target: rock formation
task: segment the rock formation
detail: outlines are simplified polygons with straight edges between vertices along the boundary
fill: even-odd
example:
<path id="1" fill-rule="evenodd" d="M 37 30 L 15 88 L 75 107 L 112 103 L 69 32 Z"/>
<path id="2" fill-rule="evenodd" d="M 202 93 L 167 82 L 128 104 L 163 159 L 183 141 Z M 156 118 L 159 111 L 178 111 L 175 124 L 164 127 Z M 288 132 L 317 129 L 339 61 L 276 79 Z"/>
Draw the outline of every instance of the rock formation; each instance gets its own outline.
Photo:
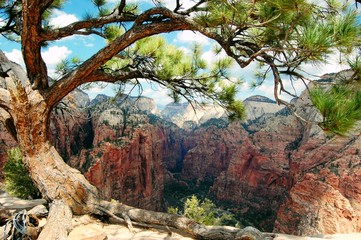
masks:
<path id="1" fill-rule="evenodd" d="M 180 138 L 174 130 L 175 126 L 171 124 L 163 124 L 160 118 L 152 114 L 157 112 L 154 101 L 146 97 L 136 98 L 119 95 L 112 98 L 106 98 L 102 96 L 93 100 L 90 105 L 93 109 L 92 123 L 94 136 L 91 150 L 82 150 L 80 154 L 71 159 L 70 164 L 81 170 L 90 181 L 99 188 L 103 198 L 110 200 L 115 199 L 130 205 L 152 210 L 164 210 L 163 194 L 165 169 L 163 165 L 163 159 L 177 159 L 181 152 L 180 145 L 175 140 Z"/>
<path id="2" fill-rule="evenodd" d="M 104 198 L 118 200 L 134 206 L 155 210 L 164 210 L 163 192 L 167 182 L 179 181 L 187 188 L 187 182 L 194 181 L 197 186 L 210 179 L 211 186 L 208 193 L 240 216 L 243 225 L 254 225 L 263 230 L 303 235 L 312 235 L 320 233 L 341 233 L 361 231 L 361 144 L 359 136 L 337 137 L 324 132 L 315 123 L 320 115 L 311 105 L 306 92 L 295 102 L 299 115 L 311 122 L 306 124 L 299 120 L 286 109 L 276 104 L 271 100 L 257 95 L 245 100 L 248 116 L 245 122 L 228 122 L 223 111 L 213 107 L 203 107 L 194 112 L 190 104 L 169 104 L 160 114 L 153 100 L 145 97 L 136 98 L 120 94 L 112 98 L 100 95 L 90 102 L 86 95 L 80 91 L 76 91 L 53 111 L 51 127 L 52 140 L 63 157 L 69 164 L 78 168 L 100 191 Z M 4 127 L 0 124 L 0 160 L 4 158 L 6 150 L 16 144 L 4 131 Z M 68 109 L 78 109 L 77 114 L 69 113 Z"/>
<path id="3" fill-rule="evenodd" d="M 302 235 L 325 233 L 337 233 L 360 232 L 361 228 L 361 141 L 360 135 L 352 133 L 348 136 L 335 136 L 323 131 L 316 124 L 309 124 L 304 126 L 300 140 L 297 147 L 292 153 L 290 160 L 290 187 L 286 201 L 283 202 L 278 212 L 275 224 L 275 231 L 285 232 L 293 234 Z M 313 120 L 317 120 L 319 114 L 312 108 L 308 111 L 299 113 L 306 118 Z M 310 102 L 306 92 L 301 97 L 304 102 L 298 104 L 306 105 Z M 333 78 L 336 76 L 326 75 L 326 79 Z M 357 128 L 354 133 L 360 132 L 361 128 Z"/>
<path id="4" fill-rule="evenodd" d="M 311 106 L 307 91 L 295 102 L 299 115 L 308 120 L 310 124 L 305 124 L 285 109 L 281 108 L 271 101 L 257 95 L 244 101 L 248 110 L 248 119 L 241 125 L 236 123 L 228 124 L 221 119 L 214 120 L 204 123 L 187 135 L 184 141 L 189 149 L 182 162 L 182 179 L 192 179 L 198 182 L 208 178 L 215 179 L 209 193 L 215 195 L 217 199 L 233 203 L 235 207 L 243 217 L 243 224 L 253 224 L 264 230 L 289 233 L 300 235 L 312 235 L 321 233 L 350 232 L 359 232 L 361 227 L 360 219 L 361 215 L 360 206 L 360 177 L 361 145 L 359 136 L 349 136 L 345 137 L 335 136 L 325 132 L 315 124 L 319 118 L 318 112 Z M 335 75 L 326 75 L 322 81 L 331 81 Z"/>
<path id="5" fill-rule="evenodd" d="M 191 130 L 198 125 L 203 123 L 213 118 L 221 118 L 225 114 L 225 110 L 219 106 L 207 105 L 196 105 L 186 102 L 184 103 L 170 103 L 161 111 L 161 115 L 164 119 L 169 121 L 175 123 L 178 127 L 186 129 Z"/>

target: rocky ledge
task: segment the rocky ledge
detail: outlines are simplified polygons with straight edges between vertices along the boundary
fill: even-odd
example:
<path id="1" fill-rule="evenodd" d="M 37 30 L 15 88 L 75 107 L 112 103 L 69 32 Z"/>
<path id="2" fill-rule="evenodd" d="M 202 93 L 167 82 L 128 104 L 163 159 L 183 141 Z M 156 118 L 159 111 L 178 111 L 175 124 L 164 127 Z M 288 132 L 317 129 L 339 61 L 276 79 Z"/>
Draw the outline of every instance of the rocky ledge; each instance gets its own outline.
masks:
<path id="1" fill-rule="evenodd" d="M 163 229 L 134 227 L 131 232 L 125 225 L 104 223 L 88 215 L 81 216 L 74 216 L 72 222 L 72 228 L 66 240 L 139 240 L 143 239 L 152 240 L 156 240 L 160 239 L 167 240 L 192 240 L 193 238 L 181 235 L 178 233 Z M 26 200 L 10 197 L 6 192 L 1 192 L 0 197 L 0 213 L 3 217 L 7 214 L 6 219 L 1 220 L 13 220 L 15 214 L 23 210 L 29 210 L 27 213 L 29 216 L 35 212 L 42 213 L 47 212 L 46 207 L 42 204 L 46 205 L 46 201 L 42 199 L 30 200 Z M 320 240 L 324 239 L 339 240 L 357 240 L 361 239 L 361 233 L 325 235 L 321 234 L 313 236 L 305 236 L 301 237 L 292 235 L 280 234 L 270 234 L 266 233 L 266 238 L 256 240 Z M 46 223 L 46 217 L 43 216 L 38 218 L 40 219 L 35 229 L 41 229 Z M 4 223 L 7 221 L 2 221 L 0 228 L 0 230 L 3 234 L 6 229 Z M 0 239 L 4 239 L 2 235 L 0 235 Z M 9 228 L 6 232 L 10 232 Z"/>

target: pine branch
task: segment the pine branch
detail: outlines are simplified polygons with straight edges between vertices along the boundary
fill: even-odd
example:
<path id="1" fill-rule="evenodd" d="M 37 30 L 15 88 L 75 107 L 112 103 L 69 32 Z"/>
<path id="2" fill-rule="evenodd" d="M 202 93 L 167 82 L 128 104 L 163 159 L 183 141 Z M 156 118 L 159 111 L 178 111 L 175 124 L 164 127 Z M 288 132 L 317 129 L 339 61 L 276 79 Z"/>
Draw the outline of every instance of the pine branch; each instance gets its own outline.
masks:
<path id="1" fill-rule="evenodd" d="M 138 17 L 130 15 L 125 16 L 119 15 L 119 11 L 117 10 L 110 15 L 98 18 L 94 18 L 87 20 L 75 22 L 64 27 L 50 30 L 43 32 L 40 36 L 43 41 L 51 41 L 78 34 L 87 35 L 85 34 L 95 33 L 100 36 L 102 36 L 97 32 L 93 32 L 86 29 L 93 28 L 102 26 L 106 24 L 120 22 L 132 22 Z"/>
<path id="2" fill-rule="evenodd" d="M 39 6 L 41 10 L 40 9 L 41 13 L 44 13 L 51 5 L 54 1 L 55 0 L 43 0 L 40 5 L 41 6 Z"/>
<path id="3" fill-rule="evenodd" d="M 207 9 L 203 8 L 200 8 L 201 5 L 209 1 L 210 0 L 201 0 L 194 5 L 188 9 L 184 11 L 179 11 L 182 5 L 179 2 L 179 0 L 177 0 L 177 4 L 175 10 L 174 8 L 174 12 L 184 15 L 190 15 L 192 13 L 201 11 L 205 11 Z"/>
<path id="4" fill-rule="evenodd" d="M 65 76 L 53 85 L 52 85 L 50 89 L 46 94 L 46 98 L 48 99 L 51 106 L 58 102 L 68 93 L 76 87 L 84 83 L 84 79 L 88 79 L 92 75 L 91 73 L 99 68 L 114 56 L 138 40 L 146 37 L 165 32 L 180 30 L 188 30 L 193 28 L 193 25 L 186 20 L 183 16 L 176 15 L 169 10 L 164 8 L 162 12 L 169 16 L 171 20 L 166 22 L 154 23 L 143 25 L 134 25 L 132 28 L 100 50 L 87 60 L 82 63 L 77 69 Z M 144 16 L 149 16 L 149 11 L 141 15 L 140 18 L 144 20 Z"/>

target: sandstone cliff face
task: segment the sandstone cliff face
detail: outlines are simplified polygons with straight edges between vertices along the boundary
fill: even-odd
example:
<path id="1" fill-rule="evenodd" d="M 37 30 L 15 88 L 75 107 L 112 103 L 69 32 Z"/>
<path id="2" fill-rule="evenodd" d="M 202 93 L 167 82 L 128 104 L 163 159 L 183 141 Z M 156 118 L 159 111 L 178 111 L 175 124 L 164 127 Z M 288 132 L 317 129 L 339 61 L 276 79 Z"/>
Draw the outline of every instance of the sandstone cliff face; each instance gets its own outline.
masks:
<path id="1" fill-rule="evenodd" d="M 182 179 L 195 179 L 200 182 L 207 177 L 214 179 L 214 183 L 210 190 L 210 194 L 214 194 L 218 200 L 233 203 L 234 209 L 242 216 L 244 224 L 251 224 L 268 231 L 272 231 L 273 223 L 276 218 L 278 208 L 285 198 L 290 184 L 289 177 L 289 155 L 293 148 L 294 143 L 298 141 L 301 136 L 300 130 L 301 126 L 292 116 L 285 111 L 275 114 L 279 109 L 275 103 L 269 103 L 262 101 L 258 110 L 243 124 L 236 122 L 228 124 L 220 124 L 221 119 L 202 125 L 184 140 L 192 143 L 183 161 Z M 246 103 L 246 107 L 255 109 L 258 99 L 249 99 Z"/>
<path id="2" fill-rule="evenodd" d="M 194 179 L 201 181 L 206 178 L 214 179 L 222 172 L 226 170 L 235 153 L 240 145 L 240 141 L 245 137 L 245 132 L 239 124 L 232 124 L 233 128 L 224 127 L 220 127 L 216 125 L 204 126 L 187 135 L 185 142 L 186 148 L 189 149 L 183 160 L 181 176 L 184 179 Z M 218 121 L 222 123 L 226 120 L 219 119 Z"/>
<path id="3" fill-rule="evenodd" d="M 359 136 L 339 137 L 331 136 L 323 132 L 316 124 L 304 124 L 283 109 L 277 112 L 267 112 L 262 107 L 266 103 L 268 109 L 272 109 L 272 103 L 263 101 L 257 105 L 258 99 L 248 99 L 249 108 L 259 116 L 252 115 L 243 125 L 231 124 L 221 129 L 213 126 L 198 129 L 188 136 L 185 142 L 189 142 L 189 150 L 184 159 L 182 167 L 182 178 L 187 179 L 203 180 L 207 175 L 216 178 L 209 194 L 214 194 L 218 199 L 233 203 L 245 219 L 243 223 L 254 224 L 263 230 L 281 232 L 302 235 L 312 235 L 322 233 L 343 233 L 360 231 L 360 173 L 361 167 L 360 140 Z M 319 118 L 317 111 L 309 106 L 309 100 L 306 93 L 296 103 L 302 117 L 313 122 Z M 258 105 L 261 109 L 256 109 Z"/>
<path id="4" fill-rule="evenodd" d="M 89 151 L 83 150 L 81 154 L 73 160 L 80 163 L 79 168 L 84 171 L 86 178 L 98 188 L 103 198 L 110 200 L 115 199 L 130 205 L 147 209 L 158 210 L 163 210 L 163 196 L 164 180 L 163 182 L 164 170 L 161 160 L 163 133 L 154 129 L 151 125 L 137 130 L 133 134 L 132 139 L 123 139 L 127 143 L 122 143 L 123 147 L 111 142 L 104 142 L 98 145 Z"/>
<path id="5" fill-rule="evenodd" d="M 130 205 L 151 210 L 164 210 L 164 203 L 163 196 L 165 168 L 163 164 L 163 159 L 172 159 L 166 164 L 170 168 L 176 168 L 177 160 L 182 152 L 178 139 L 180 139 L 177 130 L 174 125 L 170 124 L 169 125 L 163 124 L 157 116 L 151 114 L 154 110 L 155 103 L 146 98 L 137 99 L 138 103 L 131 98 L 125 99 L 123 95 L 110 100 L 106 98 L 96 99 L 96 104 L 91 104 L 95 108 L 91 110 L 97 114 L 93 115 L 92 121 L 94 136 L 92 144 L 93 148 L 89 150 L 83 150 L 79 155 L 72 158 L 70 164 L 82 171 L 92 184 L 98 187 L 103 198 L 110 200 L 115 199 Z M 142 102 L 141 107 L 137 106 Z"/>
<path id="6" fill-rule="evenodd" d="M 281 206 L 278 212 L 275 224 L 275 231 L 284 232 L 301 235 L 324 233 L 336 233 L 361 232 L 361 210 L 360 206 L 361 194 L 360 188 L 361 184 L 361 156 L 360 152 L 361 146 L 361 140 L 359 136 L 353 135 L 342 137 L 329 134 L 323 131 L 316 124 L 309 124 L 304 126 L 298 146 L 292 153 L 290 157 L 290 174 L 291 186 L 286 200 Z M 306 119 L 315 120 L 319 119 L 318 112 L 312 107 L 308 110 L 303 107 L 303 111 L 298 112 Z M 310 101 L 306 93 L 302 93 L 298 108 L 302 110 L 302 106 L 307 106 Z M 334 76 L 324 76 L 328 79 Z M 356 132 L 361 130 L 356 128 Z"/>
<path id="7" fill-rule="evenodd" d="M 276 217 L 277 210 L 285 197 L 289 186 L 289 165 L 290 143 L 297 141 L 299 133 L 291 128 L 285 128 L 285 124 L 292 119 L 288 115 L 277 121 L 273 118 L 267 119 L 263 126 L 248 126 L 255 133 L 246 134 L 227 168 L 216 180 L 212 188 L 212 192 L 216 194 L 217 198 L 223 200 L 230 201 L 237 204 L 242 214 L 251 224 L 255 224 L 264 230 L 271 231 L 273 223 Z M 297 125 L 297 121 L 289 123 Z"/>
<path id="8" fill-rule="evenodd" d="M 180 174 L 180 180 L 195 180 L 198 184 L 212 178 L 212 186 L 208 192 L 219 200 L 232 204 L 232 209 L 241 214 L 244 224 L 255 225 L 263 230 L 305 235 L 312 235 L 320 233 L 351 232 L 361 231 L 361 144 L 359 136 L 336 137 L 325 134 L 316 124 L 303 124 L 292 115 L 268 99 L 259 96 L 250 98 L 245 101 L 248 112 L 248 119 L 243 123 L 229 123 L 222 117 L 223 113 L 207 109 L 199 110 L 196 116 L 188 104 L 168 106 L 162 115 L 186 129 L 180 128 L 160 118 L 153 99 L 145 98 L 135 98 L 119 95 L 112 99 L 105 96 L 99 96 L 89 104 L 86 96 L 81 92 L 74 92 L 64 105 L 54 110 L 50 127 L 52 141 L 64 158 L 71 165 L 80 169 L 91 182 L 98 187 L 104 198 L 115 199 L 134 206 L 155 210 L 164 210 L 163 193 L 165 182 L 173 180 L 169 172 Z M 309 100 L 305 94 L 296 103 L 302 117 L 315 122 L 319 117 L 317 111 L 309 107 Z M 9 136 L 0 125 L 0 160 L 8 148 L 17 145 Z M 79 115 L 69 114 L 63 107 L 76 106 Z M 89 110 L 93 113 L 89 119 Z M 82 108 L 89 105 L 90 109 Z"/>
<path id="9" fill-rule="evenodd" d="M 49 132 L 50 140 L 54 145 L 62 157 L 66 162 L 72 156 L 78 153 L 80 149 L 92 147 L 93 132 L 89 115 L 89 111 L 87 107 L 89 104 L 89 96 L 80 90 L 74 90 L 61 102 L 58 105 L 52 112 L 50 120 Z"/>
<path id="10" fill-rule="evenodd" d="M 277 220 L 275 224 L 275 231 L 302 235 L 324 233 L 340 233 L 357 232 L 361 231 L 361 210 L 360 206 L 361 196 L 361 163 L 361 139 L 357 136 L 344 137 L 328 136 L 322 131 L 315 132 L 312 127 L 305 131 L 305 136 L 297 150 L 293 153 L 290 168 L 290 175 L 292 183 L 287 199 L 280 208 L 277 215 Z M 309 136 L 313 134 L 312 138 Z"/>

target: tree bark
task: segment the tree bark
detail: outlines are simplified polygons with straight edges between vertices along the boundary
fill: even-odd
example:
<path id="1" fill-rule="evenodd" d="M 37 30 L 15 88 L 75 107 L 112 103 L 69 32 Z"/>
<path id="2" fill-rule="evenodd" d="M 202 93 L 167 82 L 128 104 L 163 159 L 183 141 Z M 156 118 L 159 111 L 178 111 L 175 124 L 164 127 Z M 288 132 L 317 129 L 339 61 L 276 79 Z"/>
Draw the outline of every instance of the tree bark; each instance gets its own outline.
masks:
<path id="1" fill-rule="evenodd" d="M 178 215 L 148 211 L 131 207 L 123 204 L 116 204 L 100 200 L 98 191 L 79 171 L 68 166 L 48 139 L 49 116 L 51 108 L 40 92 L 32 89 L 28 80 L 19 79 L 21 75 L 12 69 L 5 79 L 10 98 L 9 112 L 12 117 L 8 117 L 13 123 L 18 143 L 23 154 L 23 162 L 36 186 L 47 201 L 53 202 L 48 220 L 49 221 L 39 239 L 65 239 L 71 227 L 71 214 L 99 214 L 122 219 L 129 226 L 133 225 L 156 227 L 160 228 L 165 227 L 184 234 L 189 235 L 197 239 L 241 239 L 236 236 L 240 229 L 227 227 L 208 227 Z"/>
<path id="2" fill-rule="evenodd" d="M 114 217 L 113 214 L 128 216 L 132 222 L 134 226 L 146 227 L 173 231 L 183 235 L 197 239 L 220 240 L 246 240 L 250 239 L 257 240 L 262 240 L 273 239 L 273 234 L 265 234 L 252 227 L 249 227 L 242 229 L 226 226 L 207 226 L 198 223 L 188 218 L 179 215 L 150 211 L 133 207 L 120 203 L 111 203 L 102 201 L 98 207 L 99 211 L 110 212 L 110 217 Z M 124 220 L 119 222 L 124 224 Z"/>
<path id="3" fill-rule="evenodd" d="M 69 232 L 71 231 L 72 227 L 71 221 L 72 217 L 72 213 L 69 207 L 60 200 L 56 200 L 51 204 L 49 215 L 47 219 L 47 222 L 37 240 L 46 240 L 50 239 L 55 240 L 66 240 Z"/>
<path id="4" fill-rule="evenodd" d="M 31 177 L 44 198 L 49 201 L 60 199 L 67 205 L 69 206 L 74 214 L 78 214 L 95 213 L 94 205 L 99 201 L 98 192 L 96 188 L 88 182 L 82 174 L 77 170 L 67 165 L 63 160 L 54 147 L 48 143 L 43 143 L 43 145 L 39 152 L 32 156 L 24 156 L 24 162 L 28 167 Z"/>
<path id="5" fill-rule="evenodd" d="M 33 90 L 30 86 L 22 83 L 14 71 L 9 71 L 9 77 L 5 79 L 11 99 L 11 115 L 16 131 L 18 143 L 23 155 L 23 161 L 32 179 L 44 198 L 49 201 L 53 201 L 59 199 L 63 200 L 64 204 L 68 205 L 75 214 L 81 214 L 94 212 L 94 205 L 98 200 L 98 192 L 96 188 L 88 182 L 82 174 L 77 170 L 72 168 L 65 163 L 57 151 L 48 140 L 48 132 L 50 108 L 38 90 Z"/>

